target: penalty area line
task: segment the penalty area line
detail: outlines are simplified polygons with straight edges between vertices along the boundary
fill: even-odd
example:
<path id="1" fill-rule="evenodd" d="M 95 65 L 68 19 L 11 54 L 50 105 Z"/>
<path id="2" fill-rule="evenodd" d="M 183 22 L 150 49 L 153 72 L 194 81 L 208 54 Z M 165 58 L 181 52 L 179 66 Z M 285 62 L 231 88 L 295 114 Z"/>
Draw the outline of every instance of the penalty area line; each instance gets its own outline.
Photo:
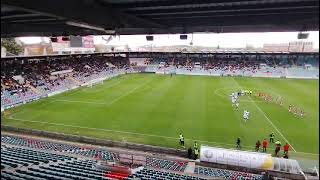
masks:
<path id="1" fill-rule="evenodd" d="M 91 104 L 102 105 L 106 105 L 108 106 L 113 104 L 122 98 L 129 95 L 141 87 L 146 85 L 154 79 L 152 79 L 139 85 L 127 92 L 123 94 L 109 102 L 104 102 L 88 101 L 71 100 L 65 99 L 57 99 L 56 101 L 64 102 L 75 103 L 80 103 Z"/>

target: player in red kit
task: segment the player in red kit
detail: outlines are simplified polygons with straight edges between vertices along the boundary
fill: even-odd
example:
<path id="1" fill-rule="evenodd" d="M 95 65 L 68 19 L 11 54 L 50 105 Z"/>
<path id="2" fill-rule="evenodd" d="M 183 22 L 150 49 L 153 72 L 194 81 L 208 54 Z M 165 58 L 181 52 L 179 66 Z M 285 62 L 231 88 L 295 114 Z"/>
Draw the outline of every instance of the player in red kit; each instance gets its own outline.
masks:
<path id="1" fill-rule="evenodd" d="M 263 148 L 263 152 L 266 152 L 266 150 L 268 143 L 266 139 L 264 139 L 262 143 Z"/>
<path id="2" fill-rule="evenodd" d="M 289 148 L 289 147 L 288 143 L 286 143 L 283 148 L 284 149 L 284 153 L 287 154 L 288 154 Z"/>

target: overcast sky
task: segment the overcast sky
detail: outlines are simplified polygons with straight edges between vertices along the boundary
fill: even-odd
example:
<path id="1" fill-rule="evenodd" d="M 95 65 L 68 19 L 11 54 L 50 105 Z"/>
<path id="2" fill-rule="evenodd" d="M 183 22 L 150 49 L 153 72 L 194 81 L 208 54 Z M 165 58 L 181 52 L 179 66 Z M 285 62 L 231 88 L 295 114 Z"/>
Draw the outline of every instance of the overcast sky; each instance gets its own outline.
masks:
<path id="1" fill-rule="evenodd" d="M 298 41 L 297 36 L 298 32 L 271 32 L 267 33 L 223 33 L 219 34 L 209 33 L 197 33 L 193 34 L 193 45 L 198 46 L 203 46 L 218 47 L 216 46 L 231 48 L 237 48 L 246 47 L 247 44 L 252 45 L 255 47 L 262 47 L 266 43 L 287 43 L 291 41 Z M 107 44 L 112 45 L 129 45 L 129 47 L 133 47 L 147 45 L 163 46 L 178 45 L 187 45 L 191 42 L 192 36 L 191 34 L 188 34 L 188 40 L 179 40 L 179 34 L 174 35 L 170 34 L 171 35 L 154 35 L 154 41 L 146 41 L 145 35 L 124 35 L 118 36 L 112 40 Z M 319 31 L 313 31 L 309 33 L 309 37 L 306 41 L 310 41 L 314 42 L 314 48 L 319 48 Z M 23 37 L 25 38 L 20 38 L 23 42 L 28 43 L 36 43 L 41 41 L 41 37 Z M 102 40 L 102 36 L 94 36 L 94 44 L 106 44 L 106 41 Z M 103 36 L 105 40 L 110 36 Z M 50 40 L 47 38 L 42 38 L 46 41 Z"/>

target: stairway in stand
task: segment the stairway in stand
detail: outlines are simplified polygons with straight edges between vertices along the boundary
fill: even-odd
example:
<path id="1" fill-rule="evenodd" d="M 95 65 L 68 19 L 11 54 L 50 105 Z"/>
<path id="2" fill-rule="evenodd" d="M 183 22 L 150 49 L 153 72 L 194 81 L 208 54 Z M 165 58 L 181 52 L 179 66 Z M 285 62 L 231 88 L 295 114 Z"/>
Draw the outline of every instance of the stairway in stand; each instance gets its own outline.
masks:
<path id="1" fill-rule="evenodd" d="M 71 76 L 68 76 L 67 79 L 71 80 L 73 82 L 77 85 L 80 86 L 82 83 L 77 80 Z"/>
<path id="2" fill-rule="evenodd" d="M 32 90 L 34 92 L 38 94 L 42 94 L 41 91 L 36 88 L 30 84 L 29 85 L 28 83 L 24 85 L 26 86 Z"/>
<path id="3" fill-rule="evenodd" d="M 192 173 L 193 175 L 195 168 L 195 162 L 188 162 L 188 163 L 184 171 L 186 173 Z"/>

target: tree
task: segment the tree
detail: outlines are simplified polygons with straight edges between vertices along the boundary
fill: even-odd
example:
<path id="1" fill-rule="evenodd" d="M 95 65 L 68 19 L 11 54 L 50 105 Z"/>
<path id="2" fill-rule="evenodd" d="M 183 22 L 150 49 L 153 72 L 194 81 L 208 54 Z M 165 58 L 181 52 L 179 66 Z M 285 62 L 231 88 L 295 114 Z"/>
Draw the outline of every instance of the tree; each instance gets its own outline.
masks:
<path id="1" fill-rule="evenodd" d="M 2 38 L 1 41 L 1 47 L 5 47 L 7 52 L 11 53 L 15 55 L 19 55 L 23 50 L 22 46 L 16 43 L 15 39 L 13 38 Z"/>

